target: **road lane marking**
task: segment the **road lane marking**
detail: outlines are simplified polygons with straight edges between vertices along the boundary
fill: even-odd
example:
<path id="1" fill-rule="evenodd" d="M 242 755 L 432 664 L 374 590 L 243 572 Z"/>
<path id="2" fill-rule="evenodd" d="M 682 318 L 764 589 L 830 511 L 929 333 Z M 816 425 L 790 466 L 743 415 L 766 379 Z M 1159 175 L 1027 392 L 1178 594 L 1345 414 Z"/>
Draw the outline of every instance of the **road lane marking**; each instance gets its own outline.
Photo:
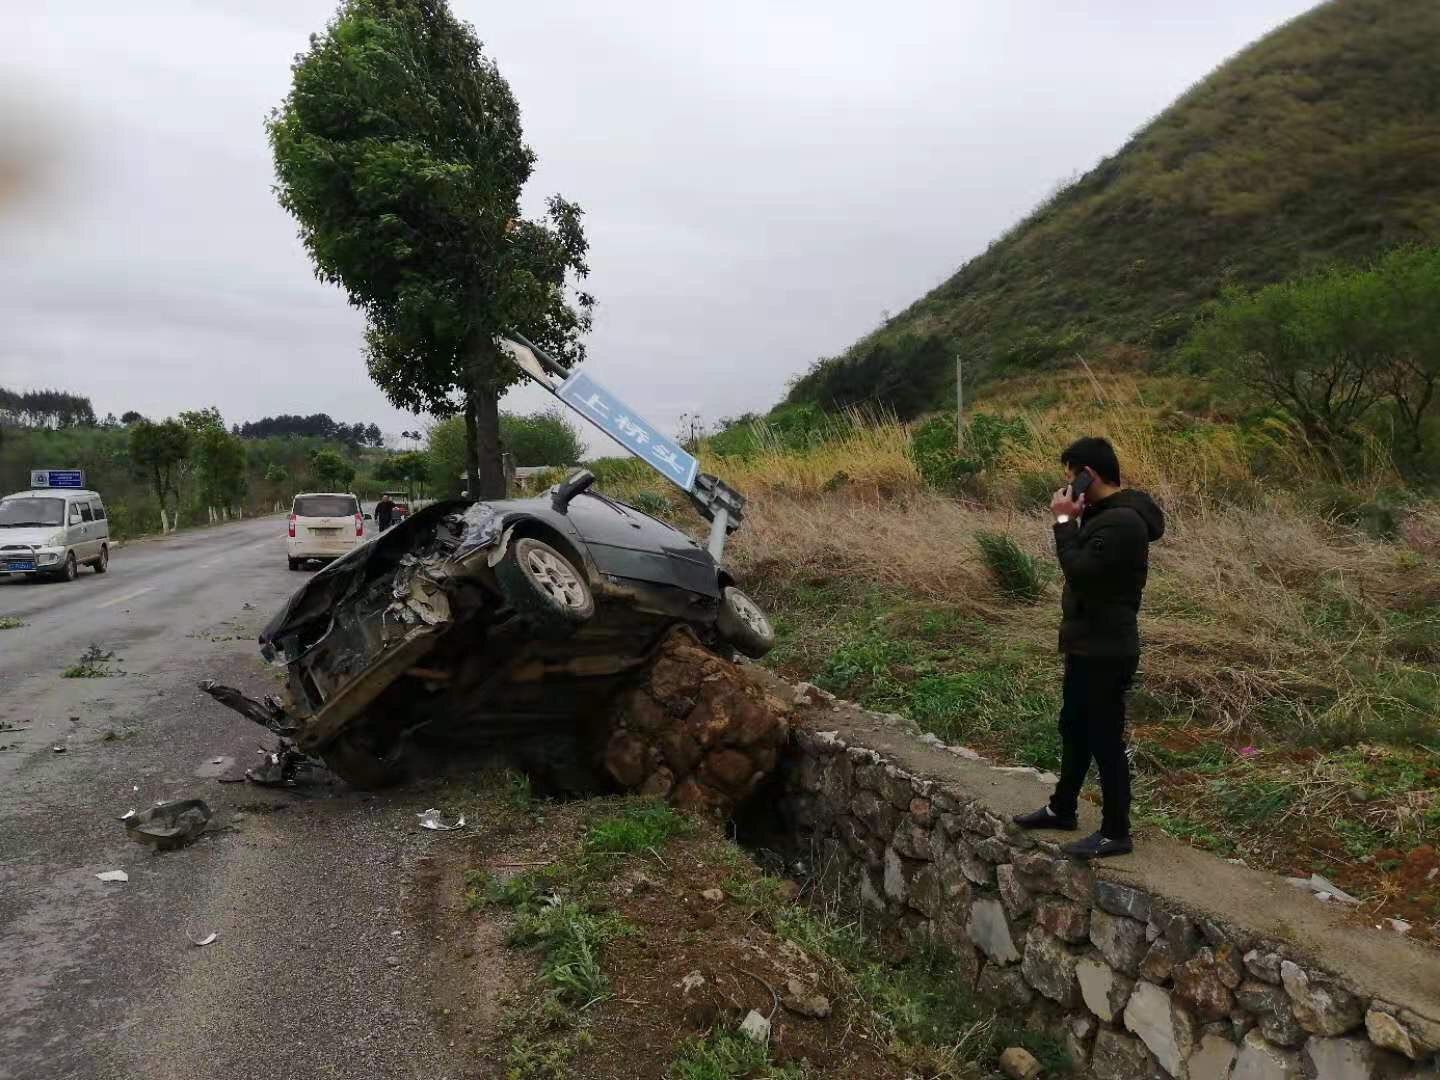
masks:
<path id="1" fill-rule="evenodd" d="M 145 587 L 95 605 L 95 609 L 101 609 L 108 608 L 135 598 L 149 592 L 153 591 L 154 587 Z"/>

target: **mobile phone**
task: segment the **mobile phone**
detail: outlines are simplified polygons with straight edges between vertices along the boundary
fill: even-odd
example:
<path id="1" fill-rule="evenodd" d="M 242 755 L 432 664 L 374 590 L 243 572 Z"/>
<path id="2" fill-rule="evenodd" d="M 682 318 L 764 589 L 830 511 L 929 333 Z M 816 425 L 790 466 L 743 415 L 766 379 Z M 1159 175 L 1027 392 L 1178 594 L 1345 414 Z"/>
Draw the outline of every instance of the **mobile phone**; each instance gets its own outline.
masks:
<path id="1" fill-rule="evenodd" d="M 1070 483 L 1070 490 L 1072 499 L 1077 499 L 1086 492 L 1093 482 L 1093 475 L 1087 471 L 1083 471 Z"/>

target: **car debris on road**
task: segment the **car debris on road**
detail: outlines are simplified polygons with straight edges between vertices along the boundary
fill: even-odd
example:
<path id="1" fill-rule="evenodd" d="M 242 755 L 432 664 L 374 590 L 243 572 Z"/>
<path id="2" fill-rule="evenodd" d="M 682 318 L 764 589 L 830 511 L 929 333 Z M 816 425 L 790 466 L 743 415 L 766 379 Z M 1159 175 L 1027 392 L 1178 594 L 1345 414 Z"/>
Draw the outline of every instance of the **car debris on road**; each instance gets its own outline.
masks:
<path id="1" fill-rule="evenodd" d="M 434 808 L 430 808 L 423 812 L 416 815 L 419 820 L 420 827 L 427 830 L 448 832 L 458 830 L 464 827 L 467 820 L 463 814 L 454 823 L 445 823 L 439 810 Z"/>
<path id="2" fill-rule="evenodd" d="M 174 850 L 192 843 L 203 833 L 212 815 L 210 807 L 201 799 L 182 799 L 159 803 L 143 812 L 127 814 L 123 819 L 129 838 L 162 851 Z"/>
<path id="3" fill-rule="evenodd" d="M 122 870 L 111 870 L 94 874 L 101 882 L 117 882 L 119 883 L 128 882 L 129 878 L 128 873 Z"/>

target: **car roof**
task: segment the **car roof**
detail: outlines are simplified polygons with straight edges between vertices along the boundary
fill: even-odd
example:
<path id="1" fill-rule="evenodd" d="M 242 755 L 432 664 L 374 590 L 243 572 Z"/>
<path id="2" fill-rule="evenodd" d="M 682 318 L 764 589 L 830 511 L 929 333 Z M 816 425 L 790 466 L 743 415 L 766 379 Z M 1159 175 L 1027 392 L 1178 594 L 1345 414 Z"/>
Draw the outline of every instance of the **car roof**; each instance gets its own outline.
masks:
<path id="1" fill-rule="evenodd" d="M 13 493 L 5 496 L 0 501 L 6 501 L 16 498 L 51 497 L 70 497 L 68 496 L 102 499 L 98 492 L 90 489 L 57 488 L 36 488 Z"/>
<path id="2" fill-rule="evenodd" d="M 313 491 L 297 493 L 294 497 L 296 499 L 304 497 L 317 496 L 358 498 L 353 492 L 324 492 Z"/>

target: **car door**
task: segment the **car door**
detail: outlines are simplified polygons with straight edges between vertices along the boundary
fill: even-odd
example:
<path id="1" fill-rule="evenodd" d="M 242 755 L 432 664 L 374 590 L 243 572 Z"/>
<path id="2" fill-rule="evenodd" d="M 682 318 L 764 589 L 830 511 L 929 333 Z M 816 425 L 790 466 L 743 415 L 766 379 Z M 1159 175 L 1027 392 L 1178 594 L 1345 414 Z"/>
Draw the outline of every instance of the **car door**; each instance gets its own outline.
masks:
<path id="1" fill-rule="evenodd" d="M 571 523 L 584 541 L 601 573 L 614 576 L 680 587 L 705 596 L 718 596 L 718 579 L 714 563 L 707 552 L 683 534 L 631 507 L 585 492 L 573 499 L 566 510 Z"/>
<path id="2" fill-rule="evenodd" d="M 97 537 L 97 531 L 94 521 L 93 509 L 88 499 L 80 499 L 75 503 L 81 515 L 80 536 L 80 542 L 77 546 L 76 553 L 77 560 L 81 561 L 92 560 L 98 556 L 99 545 Z"/>
<path id="3" fill-rule="evenodd" d="M 101 498 L 94 498 L 91 502 L 94 519 L 93 531 L 95 535 L 96 555 L 98 555 L 101 548 L 107 544 L 109 539 L 108 526 L 108 517 Z"/>

